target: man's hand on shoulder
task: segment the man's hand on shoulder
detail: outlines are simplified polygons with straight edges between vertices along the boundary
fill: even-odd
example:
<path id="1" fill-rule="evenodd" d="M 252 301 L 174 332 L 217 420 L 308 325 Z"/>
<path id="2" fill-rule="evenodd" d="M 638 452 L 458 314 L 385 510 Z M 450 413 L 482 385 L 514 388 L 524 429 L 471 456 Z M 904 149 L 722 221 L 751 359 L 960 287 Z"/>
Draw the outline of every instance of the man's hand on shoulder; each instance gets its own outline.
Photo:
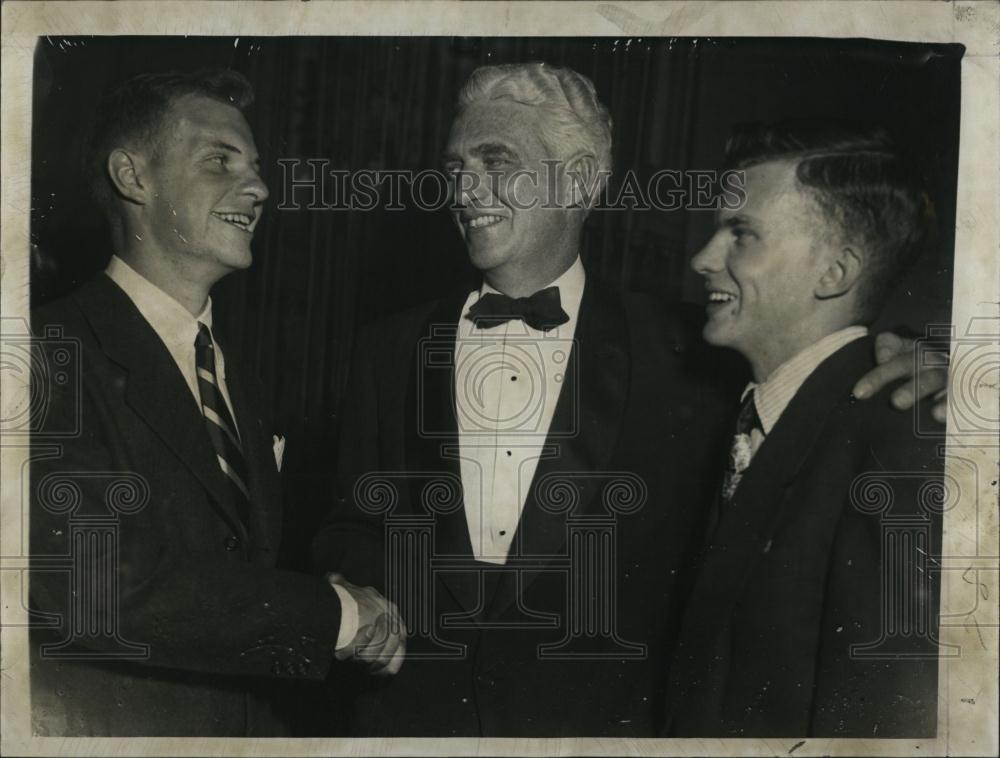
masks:
<path id="1" fill-rule="evenodd" d="M 947 415 L 947 386 L 948 376 L 946 368 L 923 366 L 918 369 L 915 364 L 916 341 L 890 332 L 883 332 L 877 336 L 875 346 L 877 366 L 861 378 L 854 387 L 853 395 L 861 400 L 872 397 L 890 383 L 902 379 L 909 380 L 894 391 L 891 397 L 892 404 L 899 410 L 908 410 L 921 399 L 933 397 L 932 414 L 935 420 L 944 423 Z"/>
<path id="2" fill-rule="evenodd" d="M 355 633 L 347 641 L 339 640 L 335 656 L 339 660 L 354 659 L 366 665 L 374 675 L 394 675 L 400 670 L 405 656 L 406 627 L 396 605 L 385 598 L 372 587 L 361 587 L 346 580 L 342 575 L 333 573 L 327 576 L 328 581 L 342 599 L 342 606 L 346 606 L 344 592 L 355 606 L 349 609 L 345 607 L 342 616 L 342 639 L 345 628 Z"/>

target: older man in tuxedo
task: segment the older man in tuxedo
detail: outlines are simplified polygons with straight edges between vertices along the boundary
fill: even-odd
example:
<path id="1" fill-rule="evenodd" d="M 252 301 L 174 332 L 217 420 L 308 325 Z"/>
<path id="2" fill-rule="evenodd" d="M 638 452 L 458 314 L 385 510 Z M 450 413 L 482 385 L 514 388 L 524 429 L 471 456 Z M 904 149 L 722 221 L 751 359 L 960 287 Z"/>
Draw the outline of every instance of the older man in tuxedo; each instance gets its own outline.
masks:
<path id="1" fill-rule="evenodd" d="M 709 301 L 704 337 L 710 344 L 734 348 L 746 357 L 754 372 L 731 430 L 731 453 L 720 469 L 720 483 L 695 584 L 685 616 L 668 689 L 668 734 L 694 737 L 932 737 L 936 731 L 938 576 L 933 569 L 940 542 L 942 478 L 941 436 L 916 435 L 936 424 L 891 410 L 886 387 L 871 401 L 859 401 L 849 393 L 855 377 L 874 367 L 873 342 L 866 328 L 877 316 L 891 288 L 922 248 L 928 227 L 929 201 L 884 133 L 821 123 L 788 123 L 742 131 L 728 143 L 729 166 L 746 172 L 746 206 L 720 212 L 717 232 L 692 262 L 704 277 Z"/>
<path id="2" fill-rule="evenodd" d="M 639 735 L 652 733 L 659 673 L 665 667 L 658 635 L 673 629 L 673 558 L 683 553 L 689 502 L 701 502 L 703 477 L 681 475 L 704 460 L 721 431 L 711 434 L 716 387 L 687 378 L 688 326 L 645 296 L 619 294 L 585 271 L 579 257 L 581 231 L 595 187 L 610 168 L 611 120 L 589 80 L 571 70 L 534 64 L 479 68 L 464 87 L 443 160 L 456 185 L 455 222 L 483 284 L 376 323 L 359 341 L 352 393 L 345 405 L 339 500 L 314 546 L 318 566 L 384 589 L 400 606 L 410 631 L 407 663 L 391 686 L 371 685 L 356 701 L 354 735 L 498 736 Z M 405 525 L 427 526 L 429 552 L 403 556 L 398 549 Z M 576 558 L 600 559 L 578 540 L 601 540 L 601 578 L 594 582 Z M 389 492 L 391 509 L 378 511 L 379 492 Z M 588 518 L 597 531 L 587 537 Z"/>
<path id="3" fill-rule="evenodd" d="M 455 183 L 454 220 L 483 283 L 377 323 L 360 338 L 352 390 L 345 405 L 338 500 L 313 546 L 317 566 L 381 588 L 399 604 L 410 635 L 406 667 L 392 681 L 373 683 L 355 702 L 354 733 L 360 736 L 651 736 L 662 716 L 663 675 L 676 630 L 684 558 L 711 494 L 712 462 L 723 444 L 725 415 L 745 370 L 706 348 L 698 335 L 701 319 L 681 310 L 670 313 L 648 296 L 621 293 L 584 269 L 579 256 L 582 228 L 593 198 L 611 168 L 611 119 L 589 79 L 573 71 L 537 63 L 480 67 L 464 85 L 443 160 Z"/>
<path id="4" fill-rule="evenodd" d="M 35 387 L 45 404 L 34 437 L 31 525 L 31 603 L 40 620 L 32 636 L 32 713 L 35 732 L 46 736 L 266 736 L 283 731 L 272 702 L 278 679 L 324 679 L 336 660 L 364 652 L 367 667 L 393 673 L 401 662 L 402 638 L 379 633 L 395 609 L 374 591 L 276 568 L 281 521 L 279 479 L 280 449 L 272 450 L 272 427 L 259 385 L 214 329 L 210 288 L 224 275 L 251 265 L 251 241 L 268 192 L 258 173 L 257 149 L 242 110 L 253 100 L 249 82 L 233 71 L 146 75 L 128 81 L 101 103 L 91 151 L 94 192 L 111 225 L 108 269 L 67 297 L 33 313 L 35 333 L 70 342 L 76 364 L 61 367 L 81 380 Z M 377 633 L 382 643 L 365 645 Z"/>

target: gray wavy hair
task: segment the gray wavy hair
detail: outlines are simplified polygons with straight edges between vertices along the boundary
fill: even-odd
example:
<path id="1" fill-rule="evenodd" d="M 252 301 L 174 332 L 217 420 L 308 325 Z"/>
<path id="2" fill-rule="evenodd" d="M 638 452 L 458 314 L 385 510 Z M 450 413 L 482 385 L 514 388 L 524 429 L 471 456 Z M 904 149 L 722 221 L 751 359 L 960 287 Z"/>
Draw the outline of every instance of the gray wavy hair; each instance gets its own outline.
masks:
<path id="1" fill-rule="evenodd" d="M 595 188 L 598 193 L 603 187 L 611 170 L 612 119 L 608 110 L 600 101 L 590 79 L 570 69 L 551 66 L 541 62 L 478 67 L 471 75 L 459 93 L 458 106 L 460 111 L 474 103 L 502 99 L 540 108 L 544 111 L 540 137 L 543 144 L 554 156 L 567 157 L 582 151 L 591 153 L 596 157 L 599 181 Z"/>

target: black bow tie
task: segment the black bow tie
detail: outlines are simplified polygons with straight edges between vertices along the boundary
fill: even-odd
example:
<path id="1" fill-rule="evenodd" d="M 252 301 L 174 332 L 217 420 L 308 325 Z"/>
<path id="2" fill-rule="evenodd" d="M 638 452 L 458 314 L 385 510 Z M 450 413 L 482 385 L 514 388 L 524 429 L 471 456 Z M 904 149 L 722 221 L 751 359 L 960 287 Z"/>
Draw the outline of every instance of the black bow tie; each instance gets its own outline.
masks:
<path id="1" fill-rule="evenodd" d="M 480 329 L 495 326 L 514 319 L 521 319 L 529 326 L 537 330 L 546 331 L 568 322 L 569 317 L 561 307 L 559 288 L 553 286 L 539 291 L 529 297 L 513 298 L 497 293 L 487 293 L 471 306 L 466 316 Z"/>

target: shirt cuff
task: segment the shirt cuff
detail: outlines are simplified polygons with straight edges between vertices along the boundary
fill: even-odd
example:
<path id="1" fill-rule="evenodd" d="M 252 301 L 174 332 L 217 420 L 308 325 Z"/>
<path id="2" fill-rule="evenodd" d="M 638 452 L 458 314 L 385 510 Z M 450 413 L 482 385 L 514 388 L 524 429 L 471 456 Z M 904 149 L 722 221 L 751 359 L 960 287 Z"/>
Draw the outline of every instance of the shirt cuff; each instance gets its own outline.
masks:
<path id="1" fill-rule="evenodd" d="M 336 652 L 342 651 L 356 636 L 359 626 L 359 613 L 356 601 L 347 589 L 335 583 L 330 584 L 339 597 L 341 606 L 341 622 L 336 644 Z"/>

